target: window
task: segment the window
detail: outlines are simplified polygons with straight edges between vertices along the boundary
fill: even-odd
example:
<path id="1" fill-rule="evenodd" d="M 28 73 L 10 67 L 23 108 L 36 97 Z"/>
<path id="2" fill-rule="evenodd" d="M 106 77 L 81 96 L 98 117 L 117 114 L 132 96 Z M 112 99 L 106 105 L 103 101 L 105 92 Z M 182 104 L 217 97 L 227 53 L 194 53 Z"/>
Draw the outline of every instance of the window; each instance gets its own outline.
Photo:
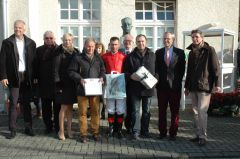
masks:
<path id="1" fill-rule="evenodd" d="M 59 15 L 60 20 L 61 36 L 65 33 L 69 32 L 69 33 L 73 34 L 74 38 L 74 46 L 80 49 L 84 48 L 83 47 L 84 42 L 88 37 L 92 37 L 96 39 L 98 41 L 100 41 L 100 19 L 101 17 L 100 12 L 101 0 L 59 0 L 60 12 L 60 17 Z"/>
<path id="2" fill-rule="evenodd" d="M 79 8 L 78 0 L 60 0 L 60 19 L 78 19 L 79 17 L 79 12 L 78 14 Z"/>
<path id="3" fill-rule="evenodd" d="M 164 32 L 169 31 L 173 33 L 175 32 L 174 28 L 175 12 L 175 1 L 149 0 L 136 0 L 135 8 L 136 28 L 136 33 L 139 34 L 145 34 L 148 40 L 147 45 L 147 47 L 151 48 L 154 51 L 158 49 L 159 48 L 163 47 L 163 36 Z"/>
<path id="4" fill-rule="evenodd" d="M 138 34 L 142 34 L 146 35 L 147 39 L 147 48 L 148 46 L 151 50 L 153 47 L 153 27 L 136 27 L 136 32 L 138 36 Z"/>
<path id="5" fill-rule="evenodd" d="M 89 37 L 93 37 L 96 41 L 100 41 L 100 27 L 95 27 L 89 26 L 87 27 L 83 27 L 83 37 L 84 41 Z"/>
<path id="6" fill-rule="evenodd" d="M 157 20 L 174 20 L 174 4 L 172 3 L 159 3 L 155 4 L 157 5 Z"/>
<path id="7" fill-rule="evenodd" d="M 140 3 L 136 3 L 136 19 L 147 20 L 151 20 L 153 18 L 152 9 L 152 3 L 150 2 L 140 2 L 142 3 L 138 2 Z"/>
<path id="8" fill-rule="evenodd" d="M 84 0 L 83 3 L 83 19 L 95 20 L 99 20 L 100 18 L 100 0 Z"/>

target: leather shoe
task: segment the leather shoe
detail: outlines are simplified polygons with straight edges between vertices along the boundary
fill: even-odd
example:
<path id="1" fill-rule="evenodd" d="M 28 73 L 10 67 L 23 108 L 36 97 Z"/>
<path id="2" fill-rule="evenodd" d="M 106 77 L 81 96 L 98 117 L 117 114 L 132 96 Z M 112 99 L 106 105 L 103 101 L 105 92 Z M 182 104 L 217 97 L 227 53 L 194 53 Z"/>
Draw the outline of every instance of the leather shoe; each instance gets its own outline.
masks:
<path id="1" fill-rule="evenodd" d="M 129 128 L 127 128 L 126 133 L 130 135 L 132 134 L 132 130 Z"/>
<path id="2" fill-rule="evenodd" d="M 160 134 L 159 137 L 160 140 L 165 138 L 167 135 L 163 134 Z"/>
<path id="3" fill-rule="evenodd" d="M 16 134 L 16 131 L 11 131 L 9 135 L 5 137 L 8 139 L 12 139 L 15 138 Z"/>
<path id="4" fill-rule="evenodd" d="M 87 137 L 85 136 L 82 137 L 82 142 L 85 143 L 87 143 Z"/>
<path id="5" fill-rule="evenodd" d="M 150 138 L 150 137 L 149 133 L 141 133 L 141 137 L 144 138 Z"/>
<path id="6" fill-rule="evenodd" d="M 29 136 L 35 136 L 34 131 L 33 133 L 33 129 L 29 128 L 25 128 L 25 129 L 24 133 Z"/>
<path id="7" fill-rule="evenodd" d="M 170 135 L 169 138 L 170 141 L 175 141 L 176 140 L 176 136 L 172 135 Z"/>
<path id="8" fill-rule="evenodd" d="M 96 142 L 99 141 L 99 136 L 97 135 L 93 135 L 94 142 L 95 140 Z"/>

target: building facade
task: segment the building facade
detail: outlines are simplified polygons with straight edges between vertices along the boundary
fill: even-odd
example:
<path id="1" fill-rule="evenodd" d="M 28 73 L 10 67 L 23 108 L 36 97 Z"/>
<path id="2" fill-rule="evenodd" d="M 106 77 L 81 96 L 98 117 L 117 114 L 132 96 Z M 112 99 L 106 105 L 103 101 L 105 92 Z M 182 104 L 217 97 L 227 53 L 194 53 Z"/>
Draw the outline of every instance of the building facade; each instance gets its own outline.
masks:
<path id="1" fill-rule="evenodd" d="M 131 32 L 135 37 L 138 33 L 142 33 L 146 35 L 148 39 L 148 45 L 153 51 L 163 46 L 162 41 L 162 36 L 165 31 L 170 31 L 175 33 L 176 37 L 175 45 L 181 48 L 183 47 L 183 31 L 187 31 L 201 27 L 212 28 L 224 28 L 233 31 L 236 35 L 238 37 L 239 27 L 239 0 L 167 0 L 50 0 L 2 0 L 0 7 L 1 11 L 0 16 L 0 24 L 2 29 L 0 31 L 0 41 L 9 36 L 13 33 L 13 22 L 17 19 L 22 19 L 26 21 L 28 28 L 26 34 L 36 41 L 38 46 L 42 44 L 43 34 L 46 30 L 51 30 L 55 32 L 57 38 L 57 42 L 61 44 L 61 36 L 68 31 L 74 35 L 74 45 L 81 50 L 85 39 L 90 36 L 96 38 L 97 41 L 101 41 L 107 46 L 108 43 L 111 36 L 122 37 L 121 19 L 125 17 L 130 17 L 133 22 L 133 28 Z M 238 38 L 237 37 L 234 42 L 237 49 Z"/>

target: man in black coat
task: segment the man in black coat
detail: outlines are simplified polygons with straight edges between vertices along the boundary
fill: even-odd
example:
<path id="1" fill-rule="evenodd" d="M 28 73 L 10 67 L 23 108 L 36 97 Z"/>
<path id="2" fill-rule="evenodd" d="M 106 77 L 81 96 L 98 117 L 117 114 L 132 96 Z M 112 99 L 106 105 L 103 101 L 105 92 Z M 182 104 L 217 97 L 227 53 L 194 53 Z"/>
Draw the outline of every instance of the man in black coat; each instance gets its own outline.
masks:
<path id="1" fill-rule="evenodd" d="M 79 55 L 74 56 L 68 68 L 68 72 L 71 79 L 75 82 L 77 89 L 76 91 L 77 93 L 78 106 L 79 114 L 78 118 L 80 130 L 80 134 L 82 142 L 85 143 L 87 142 L 88 131 L 87 116 L 87 109 L 88 103 L 89 103 L 91 114 L 91 126 L 94 140 L 97 141 L 99 140 L 99 128 L 100 124 L 99 109 L 100 96 L 98 95 L 87 96 L 85 93 L 84 85 L 87 83 L 86 79 L 93 78 L 99 78 L 99 82 L 104 83 L 105 75 L 105 67 L 103 62 L 101 58 L 98 54 L 95 49 L 96 43 L 94 39 L 93 38 L 89 38 L 85 40 L 83 52 Z"/>
<path id="2" fill-rule="evenodd" d="M 55 53 L 56 55 L 55 50 L 57 46 L 56 42 L 55 41 L 54 33 L 51 31 L 46 31 L 43 36 L 44 44 L 36 49 L 36 62 L 34 63 L 36 66 L 36 75 L 38 80 L 39 90 L 39 94 L 41 98 L 42 106 L 42 110 L 43 120 L 46 128 L 45 133 L 47 134 L 52 132 L 53 126 L 54 126 L 56 134 L 59 130 L 59 117 L 60 105 L 55 103 L 54 97 L 55 91 L 54 93 L 55 88 L 54 85 L 53 68 Z M 52 109 L 53 107 L 54 117 L 54 123 L 53 125 L 52 116 Z"/>
<path id="3" fill-rule="evenodd" d="M 170 140 L 175 140 L 176 138 L 178 128 L 179 118 L 179 112 L 181 95 L 182 81 L 185 70 L 185 56 L 184 51 L 180 49 L 173 46 L 174 40 L 174 34 L 169 32 L 164 33 L 164 47 L 156 51 L 156 72 L 159 76 L 159 80 L 156 88 L 157 88 L 158 105 L 159 111 L 159 123 L 160 139 L 166 137 L 167 133 L 167 116 L 166 114 L 168 105 L 170 106 L 171 116 L 171 125 L 169 129 Z"/>
<path id="4" fill-rule="evenodd" d="M 32 121 L 31 108 L 29 100 L 31 95 L 31 88 L 33 80 L 33 68 L 32 66 L 36 50 L 36 43 L 31 39 L 24 35 L 26 28 L 25 22 L 22 20 L 16 20 L 14 23 L 14 34 L 9 37 L 2 42 L 2 46 L 0 54 L 0 80 L 4 86 L 9 88 L 9 94 L 10 92 L 9 98 L 10 102 L 9 113 L 9 129 L 11 133 L 7 138 L 13 139 L 16 135 L 16 120 L 17 116 L 16 107 L 19 99 L 22 106 L 25 125 L 25 134 L 32 136 L 34 135 L 32 128 Z"/>
<path id="5" fill-rule="evenodd" d="M 152 95 L 153 97 L 154 95 L 154 88 L 150 89 L 147 89 L 140 81 L 142 80 L 134 73 L 142 66 L 144 66 L 151 74 L 156 76 L 157 78 L 157 75 L 155 75 L 155 55 L 150 49 L 146 47 L 147 40 L 145 35 L 139 34 L 136 38 L 136 43 L 137 47 L 132 51 L 132 53 L 127 56 L 125 61 L 124 68 L 124 72 L 126 76 L 128 95 L 127 99 L 130 95 L 132 110 L 131 116 L 132 124 L 133 139 L 138 140 L 140 135 L 145 138 L 151 137 L 149 135 L 150 110 L 151 100 Z M 140 110 L 141 106 L 140 105 L 142 102 L 142 118 L 140 115 Z"/>

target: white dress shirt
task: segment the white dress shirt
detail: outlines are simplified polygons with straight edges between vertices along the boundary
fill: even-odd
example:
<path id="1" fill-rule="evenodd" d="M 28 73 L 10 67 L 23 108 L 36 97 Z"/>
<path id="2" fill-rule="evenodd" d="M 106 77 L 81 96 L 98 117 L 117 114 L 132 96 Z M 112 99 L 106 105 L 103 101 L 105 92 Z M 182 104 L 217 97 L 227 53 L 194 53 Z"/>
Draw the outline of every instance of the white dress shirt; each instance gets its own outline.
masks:
<path id="1" fill-rule="evenodd" d="M 26 70 L 25 53 L 24 43 L 24 39 L 25 38 L 21 39 L 16 38 L 16 42 L 19 56 L 19 66 L 18 71 L 20 72 L 24 72 Z"/>

